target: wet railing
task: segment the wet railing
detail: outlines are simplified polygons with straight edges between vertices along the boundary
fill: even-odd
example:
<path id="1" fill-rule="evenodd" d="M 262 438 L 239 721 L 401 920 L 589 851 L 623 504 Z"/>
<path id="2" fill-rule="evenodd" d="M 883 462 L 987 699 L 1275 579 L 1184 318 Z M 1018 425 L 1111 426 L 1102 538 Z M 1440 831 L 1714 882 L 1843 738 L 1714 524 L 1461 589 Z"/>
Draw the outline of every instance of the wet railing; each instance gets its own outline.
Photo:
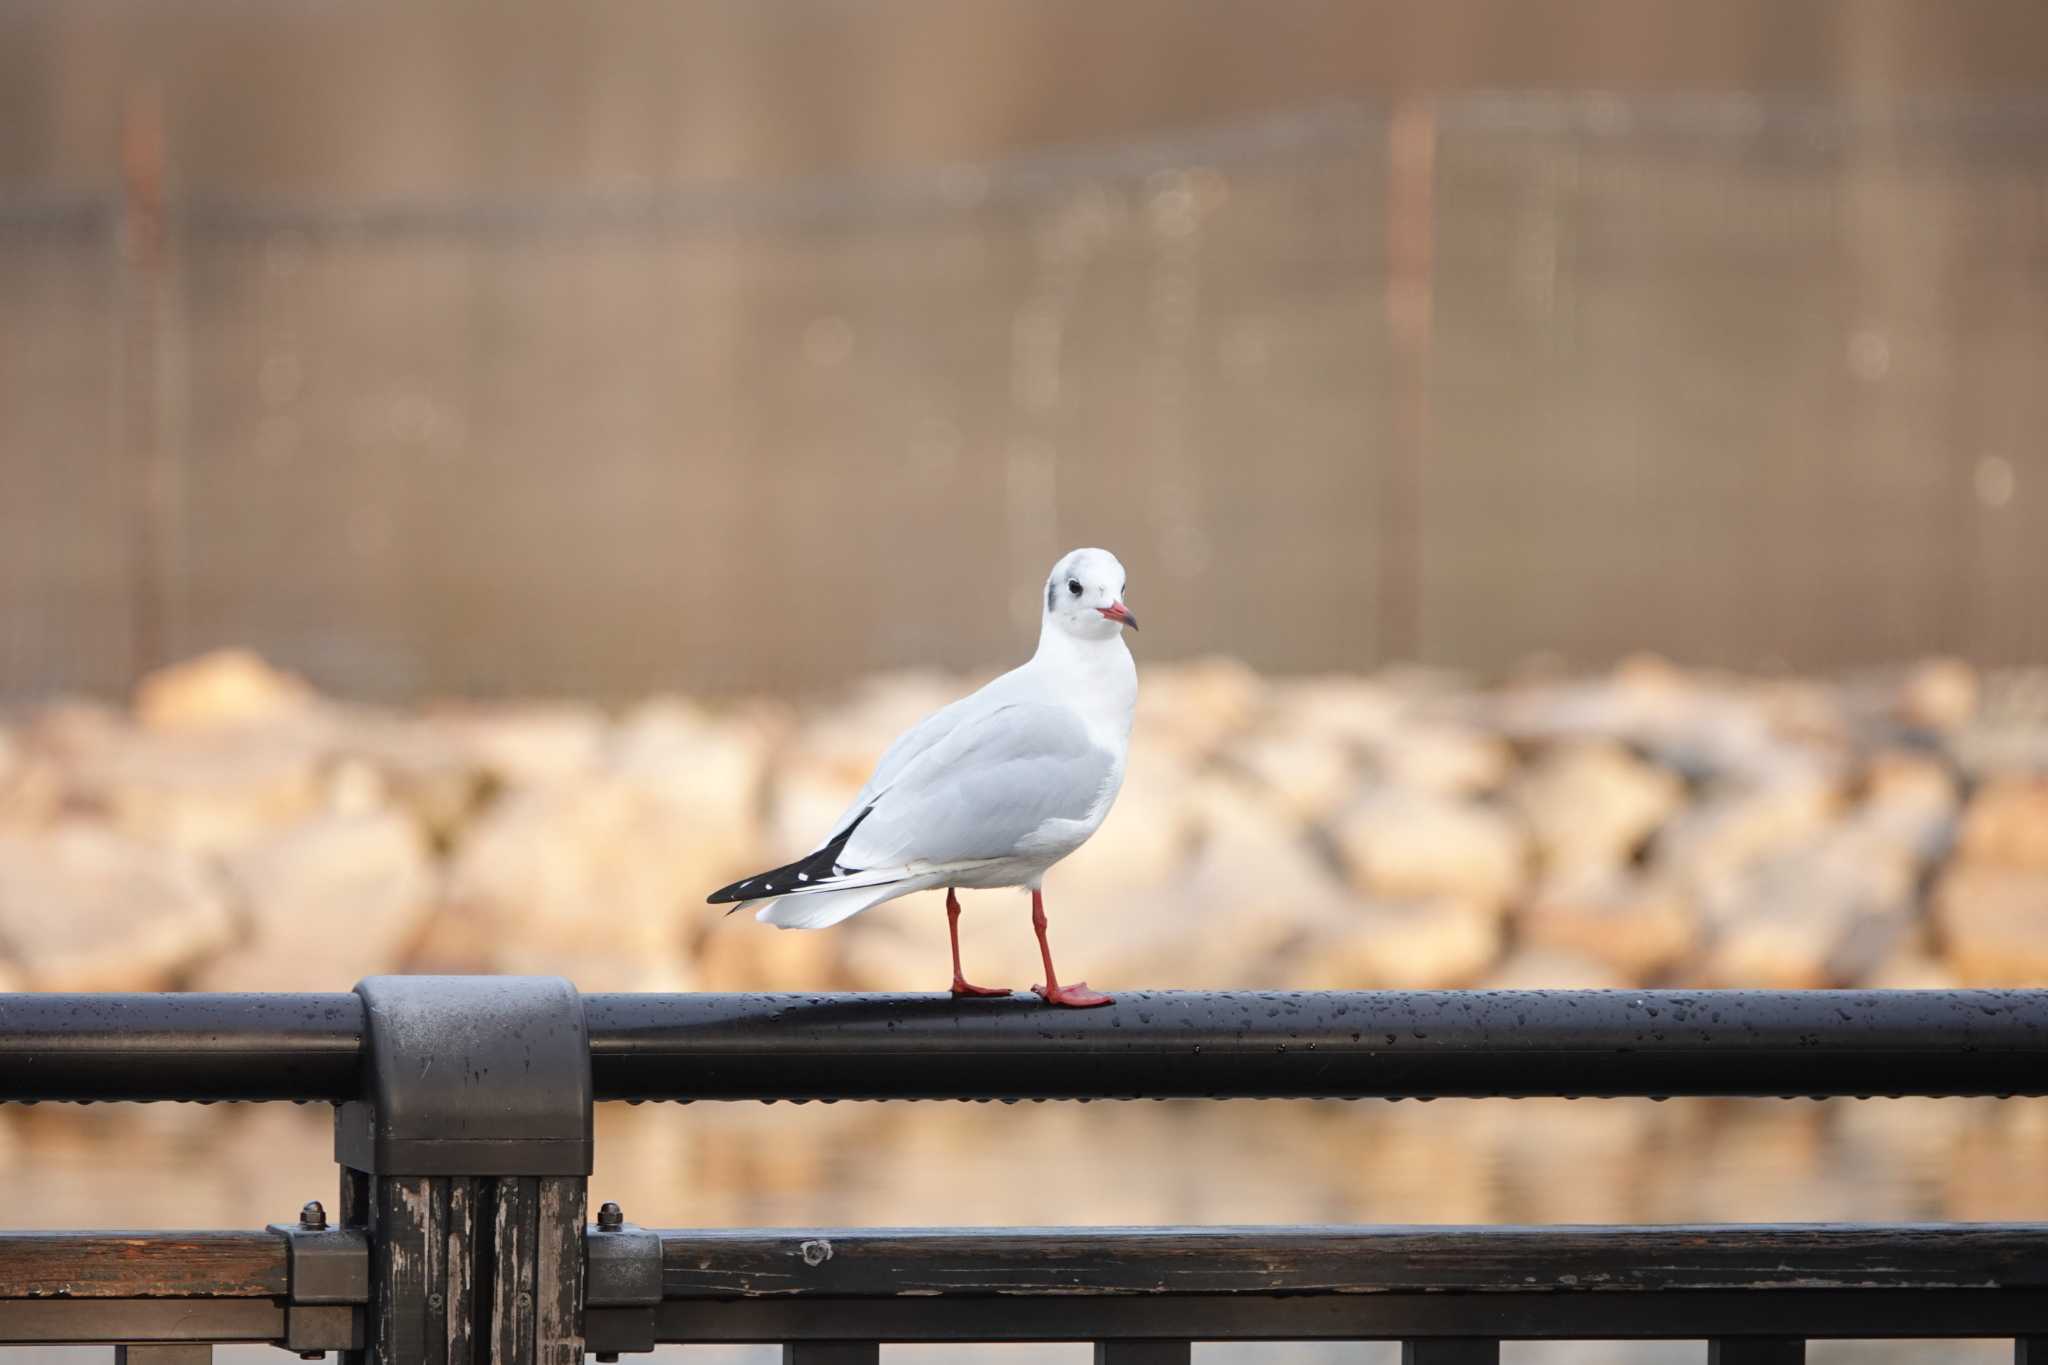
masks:
<path id="1" fill-rule="evenodd" d="M 289 1100 L 334 1104 L 340 1199 L 259 1232 L 0 1232 L 0 1344 L 109 1343 L 138 1365 L 204 1360 L 214 1343 L 255 1342 L 373 1363 L 563 1361 L 693 1343 L 782 1343 L 787 1362 L 875 1361 L 886 1342 L 1090 1341 L 1108 1363 L 1186 1361 L 1197 1341 L 1398 1339 L 1412 1362 L 1493 1361 L 1507 1339 L 1703 1338 L 1716 1362 L 1799 1360 L 1809 1338 L 2010 1337 L 2020 1361 L 2048 1361 L 2048 1224 L 662 1230 L 636 1228 L 612 1202 L 585 1219 L 595 1101 L 1480 1096 L 2003 1096 L 2048 1093 L 2048 992 L 1506 992 L 1127 995 L 1107 1010 L 1056 1012 L 1027 999 L 956 1002 L 944 997 L 585 995 L 549 978 L 371 978 L 350 995 L 0 995 L 0 1101 Z"/>

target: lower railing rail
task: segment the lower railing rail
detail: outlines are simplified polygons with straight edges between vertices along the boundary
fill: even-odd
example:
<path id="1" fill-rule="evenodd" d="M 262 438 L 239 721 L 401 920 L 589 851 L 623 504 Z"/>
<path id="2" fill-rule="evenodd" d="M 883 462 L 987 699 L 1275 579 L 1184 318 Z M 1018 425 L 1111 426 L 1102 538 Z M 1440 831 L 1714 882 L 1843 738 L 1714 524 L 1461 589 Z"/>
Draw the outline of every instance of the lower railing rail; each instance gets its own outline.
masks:
<path id="1" fill-rule="evenodd" d="M 1415 1362 L 1494 1360 L 1502 1339 L 1707 1339 L 1711 1358 L 1725 1362 L 1794 1360 L 1806 1338 L 2012 1337 L 2018 1359 L 2039 1365 L 2048 1331 L 2048 1224 L 1752 1225 L 1513 1227 L 1312 1227 L 640 1230 L 610 1216 L 586 1230 L 586 1348 L 602 1355 L 670 1344 L 782 1343 L 791 1363 L 875 1360 L 883 1342 L 1095 1341 L 1100 1359 L 1125 1365 L 1188 1360 L 1193 1342 L 1257 1340 L 1403 1340 Z M 184 1344 L 265 1343 L 297 1351 L 362 1347 L 371 1255 L 362 1238 L 293 1246 L 293 1227 L 256 1232 L 18 1233 L 0 1235 L 0 1344 L 125 1343 L 131 1361 L 197 1359 Z"/>
<path id="2" fill-rule="evenodd" d="M 1031 1002 L 915 997 L 581 996 L 564 980 L 528 978 L 371 978 L 347 996 L 0 996 L 0 1101 L 299 1100 L 334 1104 L 338 1198 L 259 1232 L 0 1232 L 0 1344 L 111 1343 L 128 1365 L 197 1365 L 216 1343 L 266 1343 L 311 1357 L 338 1350 L 354 1365 L 554 1365 L 677 1344 L 780 1343 L 791 1365 L 873 1363 L 886 1342 L 1092 1342 L 1107 1365 L 1184 1363 L 1204 1340 L 1399 1340 L 1413 1365 L 1496 1362 L 1504 1339 L 1699 1338 L 1723 1365 L 1783 1365 L 1815 1338 L 2009 1338 L 2023 1365 L 2048 1365 L 2048 1224 L 1605 1227 L 1405 1227 L 647 1230 L 608 1203 L 586 1218 L 597 1100 L 1016 1099 L 1437 1096 L 2004 1096 L 2048 1093 L 2048 991 L 1129 994 L 1105 1011 L 1051 1012 Z"/>

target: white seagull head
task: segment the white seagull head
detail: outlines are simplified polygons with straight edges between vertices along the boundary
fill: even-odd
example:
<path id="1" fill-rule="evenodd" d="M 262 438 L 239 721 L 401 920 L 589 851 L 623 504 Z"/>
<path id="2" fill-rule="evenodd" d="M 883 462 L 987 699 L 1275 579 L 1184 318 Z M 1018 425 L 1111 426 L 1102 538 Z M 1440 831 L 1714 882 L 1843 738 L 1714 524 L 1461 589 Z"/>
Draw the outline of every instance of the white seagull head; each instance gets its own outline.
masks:
<path id="1" fill-rule="evenodd" d="M 1124 604 L 1127 574 L 1115 556 L 1099 547 L 1072 550 L 1055 565 L 1043 589 L 1047 625 L 1084 640 L 1102 640 L 1117 636 L 1126 625 L 1135 630 L 1139 624 Z"/>

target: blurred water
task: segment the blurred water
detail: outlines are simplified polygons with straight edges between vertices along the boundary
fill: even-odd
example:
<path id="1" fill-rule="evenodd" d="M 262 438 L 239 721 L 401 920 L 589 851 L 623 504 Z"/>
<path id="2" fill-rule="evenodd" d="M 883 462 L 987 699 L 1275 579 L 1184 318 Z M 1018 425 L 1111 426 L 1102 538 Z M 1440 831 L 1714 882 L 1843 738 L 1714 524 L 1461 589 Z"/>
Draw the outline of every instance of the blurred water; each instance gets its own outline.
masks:
<path id="1" fill-rule="evenodd" d="M 1900 1101 L 1851 1102 L 1589 1101 L 1024 1105 L 602 1106 L 592 1200 L 619 1199 L 631 1220 L 650 1226 L 1362 1222 L 1399 1223 L 2048 1219 L 2048 1171 L 2037 1158 L 2048 1129 L 2048 1102 Z M 290 1216 L 308 1198 L 332 1199 L 331 1128 L 324 1108 L 116 1106 L 9 1111 L 0 1127 L 0 1206 L 12 1228 L 252 1226 Z M 1280 1365 L 1394 1361 L 1394 1347 L 1297 1345 L 1206 1347 L 1198 1359 Z M 1510 1363 L 1699 1361 L 1698 1344 L 1513 1346 Z M 2011 1346 L 1847 1344 L 1814 1346 L 1812 1361 L 2009 1360 Z M 892 1360 L 1023 1362 L 1087 1360 L 1086 1348 L 897 1348 Z M 710 1365 L 770 1365 L 774 1352 L 697 1348 L 669 1353 Z M 63 1357 L 0 1351 L 9 1362 Z M 223 1358 L 275 1359 L 267 1349 Z"/>

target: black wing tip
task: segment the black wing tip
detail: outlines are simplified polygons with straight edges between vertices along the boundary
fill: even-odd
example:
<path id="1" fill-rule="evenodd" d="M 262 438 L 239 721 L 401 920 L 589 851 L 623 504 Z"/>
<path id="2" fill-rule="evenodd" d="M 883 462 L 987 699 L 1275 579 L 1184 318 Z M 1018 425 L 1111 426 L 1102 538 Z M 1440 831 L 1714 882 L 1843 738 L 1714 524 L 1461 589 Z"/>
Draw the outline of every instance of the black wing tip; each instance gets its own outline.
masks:
<path id="1" fill-rule="evenodd" d="M 865 809 L 825 846 L 800 860 L 738 881 L 711 893 L 706 899 L 707 904 L 738 902 L 795 891 L 799 884 L 812 878 L 830 876 L 839 871 L 835 861 L 856 828 L 874 808 L 870 806 Z M 775 888 L 778 882 L 785 884 L 785 891 L 779 894 Z"/>
<path id="2" fill-rule="evenodd" d="M 773 873 L 763 873 L 734 883 L 710 893 L 706 898 L 706 904 L 720 904 L 743 901 L 752 898 L 748 889 Z"/>

